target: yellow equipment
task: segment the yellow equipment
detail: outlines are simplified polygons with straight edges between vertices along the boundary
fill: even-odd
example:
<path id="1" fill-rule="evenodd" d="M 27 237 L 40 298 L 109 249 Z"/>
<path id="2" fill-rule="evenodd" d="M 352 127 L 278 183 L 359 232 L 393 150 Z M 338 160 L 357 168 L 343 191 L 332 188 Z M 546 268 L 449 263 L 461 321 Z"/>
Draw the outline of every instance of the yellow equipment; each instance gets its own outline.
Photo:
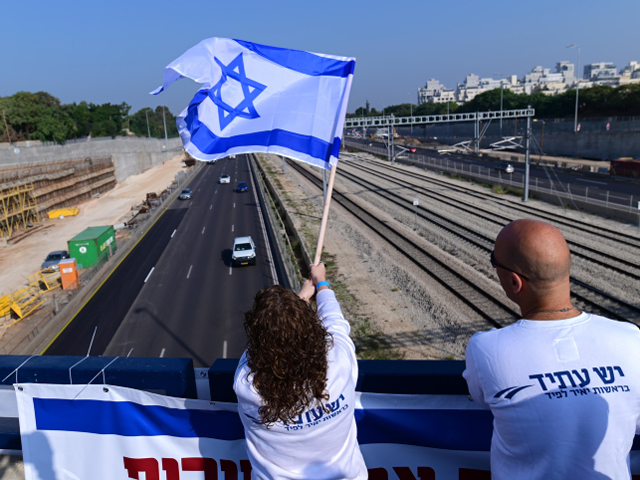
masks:
<path id="1" fill-rule="evenodd" d="M 65 208 L 57 209 L 47 212 L 50 219 L 60 218 L 58 217 L 63 216 L 65 217 L 77 215 L 79 213 L 79 209 L 76 207 L 69 207 Z"/>

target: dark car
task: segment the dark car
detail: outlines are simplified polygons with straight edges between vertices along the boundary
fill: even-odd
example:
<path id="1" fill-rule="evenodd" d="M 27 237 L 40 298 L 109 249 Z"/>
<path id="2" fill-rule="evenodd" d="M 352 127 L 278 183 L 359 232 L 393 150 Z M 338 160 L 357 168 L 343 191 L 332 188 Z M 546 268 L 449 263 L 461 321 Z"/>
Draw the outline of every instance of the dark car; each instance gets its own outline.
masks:
<path id="1" fill-rule="evenodd" d="M 61 260 L 65 259 L 70 258 L 69 251 L 53 251 L 48 254 L 44 262 L 42 263 L 41 268 L 42 270 L 51 271 L 56 271 L 60 269 L 58 264 Z"/>
<path id="2" fill-rule="evenodd" d="M 237 192 L 248 192 L 248 185 L 246 182 L 242 181 L 240 182 L 238 182 L 236 189 Z"/>
<path id="3" fill-rule="evenodd" d="M 502 163 L 504 164 L 500 164 L 494 168 L 496 169 L 494 170 L 502 171 L 509 174 L 514 173 L 514 169 L 513 165 L 506 163 Z"/>

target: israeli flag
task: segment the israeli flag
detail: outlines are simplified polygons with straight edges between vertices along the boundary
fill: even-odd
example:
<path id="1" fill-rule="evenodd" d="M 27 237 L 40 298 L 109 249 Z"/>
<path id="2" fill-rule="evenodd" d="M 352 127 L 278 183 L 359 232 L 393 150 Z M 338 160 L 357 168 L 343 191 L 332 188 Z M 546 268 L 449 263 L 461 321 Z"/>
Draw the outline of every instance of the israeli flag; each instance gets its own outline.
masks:
<path id="1" fill-rule="evenodd" d="M 344 122 L 355 63 L 355 59 L 266 46 L 243 41 L 221 38 L 209 38 L 191 48 L 165 68 L 163 85 L 150 94 L 158 94 L 178 79 L 185 77 L 203 84 L 189 105 L 177 118 L 177 125 L 186 151 L 199 160 L 215 160 L 232 154 L 258 152 L 276 153 L 328 169 L 337 164 Z"/>

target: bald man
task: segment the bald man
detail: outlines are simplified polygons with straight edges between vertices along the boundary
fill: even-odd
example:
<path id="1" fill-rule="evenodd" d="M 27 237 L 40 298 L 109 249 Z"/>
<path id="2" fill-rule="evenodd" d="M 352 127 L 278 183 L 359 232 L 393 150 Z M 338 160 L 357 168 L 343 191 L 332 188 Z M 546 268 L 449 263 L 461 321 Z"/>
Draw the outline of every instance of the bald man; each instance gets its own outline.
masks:
<path id="1" fill-rule="evenodd" d="M 640 330 L 633 325 L 578 311 L 570 299 L 570 251 L 563 236 L 555 227 L 543 222 L 531 220 L 517 220 L 504 227 L 497 237 L 491 260 L 506 295 L 520 307 L 523 318 L 508 327 L 475 334 L 467 345 L 465 377 L 473 400 L 494 414 L 494 429 L 491 447 L 492 479 L 630 479 L 629 454 L 639 424 L 640 410 Z"/>

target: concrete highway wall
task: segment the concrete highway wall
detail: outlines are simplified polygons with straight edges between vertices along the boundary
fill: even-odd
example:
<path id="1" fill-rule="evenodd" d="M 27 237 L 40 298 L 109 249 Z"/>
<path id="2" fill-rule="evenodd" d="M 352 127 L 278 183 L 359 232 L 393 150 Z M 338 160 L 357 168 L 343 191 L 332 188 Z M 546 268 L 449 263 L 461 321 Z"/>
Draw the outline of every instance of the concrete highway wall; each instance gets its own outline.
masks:
<path id="1" fill-rule="evenodd" d="M 624 157 L 640 158 L 640 119 L 635 116 L 628 119 L 578 119 L 581 127 L 578 133 L 573 133 L 574 123 L 573 119 L 544 119 L 544 134 L 542 120 L 532 122 L 532 132 L 534 139 L 531 146 L 532 152 L 538 154 L 540 146 L 545 154 L 574 158 L 574 157 L 599 160 L 608 160 Z M 462 122 L 445 125 L 414 126 L 412 135 L 410 127 L 397 128 L 398 133 L 402 135 L 410 135 L 427 141 L 436 137 L 439 143 L 452 145 L 473 138 L 473 122 Z M 516 122 L 503 120 L 502 136 L 517 135 L 525 135 L 526 119 L 520 119 Z M 490 144 L 501 140 L 499 120 L 493 120 L 489 126 L 481 143 L 482 148 L 489 148 Z"/>
<path id="2" fill-rule="evenodd" d="M 0 144 L 0 168 L 6 166 L 24 166 L 30 164 L 91 157 L 104 157 L 111 156 L 116 170 L 116 181 L 121 181 L 132 175 L 140 173 L 173 157 L 181 151 L 182 145 L 180 138 L 173 138 L 168 140 L 168 149 L 165 149 L 165 141 L 160 139 L 132 138 L 119 137 L 115 139 L 101 137 L 82 141 L 68 142 L 64 145 L 48 145 L 37 142 L 21 142 L 16 145 Z M 20 153 L 15 153 L 18 148 Z"/>

